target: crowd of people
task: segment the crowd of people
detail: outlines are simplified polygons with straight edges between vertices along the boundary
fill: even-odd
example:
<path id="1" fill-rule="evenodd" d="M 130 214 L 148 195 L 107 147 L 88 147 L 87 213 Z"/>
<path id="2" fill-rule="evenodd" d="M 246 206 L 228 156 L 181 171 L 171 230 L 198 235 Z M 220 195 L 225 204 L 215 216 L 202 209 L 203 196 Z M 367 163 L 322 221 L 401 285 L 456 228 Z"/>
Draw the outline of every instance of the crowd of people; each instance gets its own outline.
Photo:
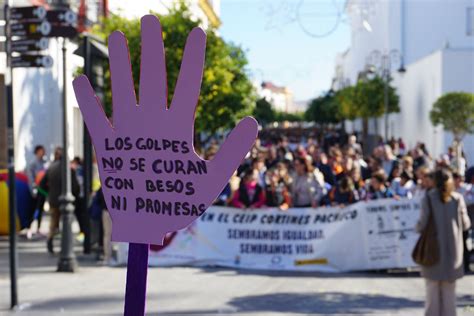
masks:
<path id="1" fill-rule="evenodd" d="M 54 253 L 54 247 L 53 242 L 55 234 L 58 232 L 60 219 L 60 199 L 62 192 L 62 172 L 61 163 L 63 156 L 63 149 L 60 147 L 55 148 L 53 161 L 47 161 L 45 148 L 41 145 L 37 145 L 34 150 L 34 158 L 25 171 L 28 178 L 32 194 L 34 201 L 33 205 L 27 213 L 27 220 L 28 224 L 26 228 L 28 238 L 31 238 L 33 231 L 33 223 L 37 220 L 36 233 L 42 235 L 40 231 L 45 202 L 48 202 L 50 215 L 49 228 L 47 235 L 47 246 L 48 252 Z M 76 157 L 70 162 L 71 170 L 71 192 L 75 198 L 74 203 L 74 212 L 82 235 L 84 234 L 86 217 L 83 210 L 84 197 L 83 188 L 82 163 L 80 158 Z"/>
<path id="2" fill-rule="evenodd" d="M 386 198 L 404 198 L 421 197 L 433 184 L 433 171 L 442 167 L 453 169 L 456 182 L 456 189 L 468 199 L 467 204 L 474 204 L 474 167 L 468 169 L 464 157 L 458 158 L 454 149 L 450 148 L 447 154 L 436 160 L 432 157 L 423 143 L 418 143 L 414 148 L 408 149 L 402 139 L 393 139 L 386 143 L 381 141 L 370 153 L 364 152 L 362 144 L 358 142 L 356 135 L 346 135 L 342 133 L 329 133 L 325 136 L 284 136 L 280 133 L 263 132 L 254 147 L 237 171 L 234 176 L 214 204 L 250 209 L 269 207 L 277 207 L 283 210 L 301 207 L 318 207 L 353 204 L 359 201 Z M 219 148 L 216 144 L 212 144 L 205 149 L 205 158 L 211 158 Z"/>
<path id="3" fill-rule="evenodd" d="M 469 167 L 463 154 L 452 148 L 439 158 L 432 157 L 422 142 L 409 149 L 402 139 L 381 140 L 370 149 L 359 142 L 357 136 L 335 131 L 313 132 L 270 130 L 261 131 L 256 143 L 215 201 L 215 205 L 236 207 L 250 211 L 262 208 L 277 208 L 288 213 L 293 208 L 312 208 L 348 205 L 360 201 L 388 198 L 399 199 L 421 197 L 421 214 L 415 229 L 421 233 L 429 225 L 431 213 L 435 220 L 440 257 L 435 265 L 428 267 L 422 266 L 422 275 L 426 280 L 426 293 L 425 315 L 455 315 L 455 283 L 470 267 L 470 254 L 466 242 L 470 233 L 468 229 L 474 213 L 474 166 Z M 59 229 L 61 182 L 61 161 L 63 156 L 61 147 L 55 150 L 53 162 L 48 162 L 45 158 L 46 154 L 44 146 L 37 146 L 34 151 L 35 158 L 28 166 L 26 171 L 36 205 L 29 215 L 27 232 L 31 233 L 31 224 L 37 219 L 39 232 L 45 201 L 48 201 L 51 216 L 47 241 L 47 248 L 50 253 L 54 253 L 53 238 Z M 75 198 L 75 213 L 81 232 L 84 232 L 85 221 L 95 222 L 99 232 L 97 242 L 105 263 L 110 264 L 112 257 L 112 248 L 110 240 L 112 223 L 100 188 L 92 198 L 92 203 L 87 214 L 83 213 L 84 208 L 83 173 L 81 159 L 76 157 L 71 162 L 71 188 Z M 198 151 L 206 159 L 211 160 L 219 149 L 217 142 L 211 142 Z"/>
<path id="4" fill-rule="evenodd" d="M 456 150 L 449 148 L 447 153 L 436 159 L 432 157 L 423 143 L 418 143 L 414 148 L 408 149 L 402 139 L 385 142 L 381 141 L 370 151 L 357 141 L 357 136 L 331 132 L 319 137 L 288 137 L 278 131 L 277 133 L 262 133 L 258 142 L 238 170 L 234 178 L 236 185 L 229 184 L 220 195 L 216 203 L 250 210 L 265 207 L 277 207 L 284 211 L 300 207 L 317 207 L 346 205 L 360 201 L 387 198 L 421 198 L 421 214 L 415 228 L 421 234 L 429 226 L 430 218 L 434 218 L 437 246 L 439 253 L 438 261 L 429 266 L 421 266 L 421 275 L 425 278 L 426 290 L 425 315 L 456 316 L 456 297 L 455 290 L 456 280 L 462 277 L 465 272 L 470 272 L 470 251 L 467 246 L 474 209 L 474 167 L 468 168 L 466 158 Z M 212 144 L 207 150 L 206 156 L 212 157 L 218 148 Z"/>
<path id="5" fill-rule="evenodd" d="M 360 201 L 387 198 L 399 199 L 404 198 L 423 197 L 426 191 L 434 186 L 433 171 L 440 168 L 448 168 L 454 171 L 455 189 L 464 196 L 467 205 L 474 205 L 474 167 L 468 168 L 465 158 L 456 156 L 456 151 L 450 148 L 446 154 L 437 159 L 432 157 L 423 143 L 419 143 L 408 149 L 402 139 L 392 139 L 387 142 L 380 141 L 369 153 L 365 146 L 359 142 L 357 136 L 335 131 L 322 132 L 295 130 L 270 130 L 262 130 L 258 140 L 227 185 L 215 201 L 215 205 L 228 206 L 250 210 L 271 207 L 286 211 L 302 207 L 311 208 L 348 205 Z M 28 166 L 26 172 L 30 181 L 32 193 L 36 200 L 35 209 L 29 216 L 30 225 L 36 219 L 39 232 L 45 200 L 48 200 L 51 217 L 48 237 L 48 252 L 54 252 L 53 238 L 59 227 L 59 198 L 61 191 L 60 161 L 62 157 L 62 148 L 57 148 L 54 153 L 54 160 L 50 162 L 45 159 L 46 155 L 45 148 L 39 144 L 34 150 L 35 158 Z M 93 203 L 87 215 L 83 213 L 84 208 L 83 175 L 81 158 L 76 157 L 71 161 L 72 177 L 71 188 L 76 198 L 75 205 L 75 213 L 81 232 L 84 232 L 85 221 L 91 219 L 98 222 L 100 241 L 104 232 L 110 232 L 111 227 L 110 215 L 100 210 L 106 208 L 100 193 L 91 199 Z M 206 159 L 212 159 L 219 148 L 217 142 L 211 142 L 199 152 Z"/>

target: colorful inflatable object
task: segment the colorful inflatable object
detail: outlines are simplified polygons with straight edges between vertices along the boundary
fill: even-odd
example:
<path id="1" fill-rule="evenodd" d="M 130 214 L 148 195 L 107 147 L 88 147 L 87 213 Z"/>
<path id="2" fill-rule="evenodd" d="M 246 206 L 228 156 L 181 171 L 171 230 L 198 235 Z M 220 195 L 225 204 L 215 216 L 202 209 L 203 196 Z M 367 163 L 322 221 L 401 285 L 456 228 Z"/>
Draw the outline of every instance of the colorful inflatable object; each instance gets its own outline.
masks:
<path id="1" fill-rule="evenodd" d="M 28 223 L 28 217 L 34 208 L 34 202 L 29 188 L 27 176 L 23 173 L 16 173 L 16 179 L 17 211 L 18 216 L 17 219 L 17 229 L 21 229 L 27 227 Z M 6 170 L 0 170 L 0 235 L 6 235 L 9 231 L 9 202 L 8 175 Z"/>

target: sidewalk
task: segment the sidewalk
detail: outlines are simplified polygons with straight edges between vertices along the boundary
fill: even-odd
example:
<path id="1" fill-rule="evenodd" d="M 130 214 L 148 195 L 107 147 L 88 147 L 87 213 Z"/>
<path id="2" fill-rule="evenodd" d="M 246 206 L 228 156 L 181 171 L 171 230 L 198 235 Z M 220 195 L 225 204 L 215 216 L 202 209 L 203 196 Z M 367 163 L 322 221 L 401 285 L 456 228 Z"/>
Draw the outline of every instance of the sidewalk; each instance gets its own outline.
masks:
<path id="1" fill-rule="evenodd" d="M 366 315 L 422 315 L 424 292 L 423 280 L 414 273 L 391 274 L 375 273 L 333 274 L 305 273 L 288 273 L 202 268 L 174 267 L 174 268 L 149 268 L 147 315 L 347 315 L 351 314 Z M 19 240 L 19 293 L 20 309 L 15 312 L 9 311 L 8 239 L 0 237 L 0 315 L 120 315 L 123 309 L 126 269 L 105 267 L 98 264 L 91 257 L 80 256 L 81 247 L 77 247 L 80 268 L 75 274 L 55 272 L 58 258 L 46 253 L 45 240 L 33 241 Z M 458 284 L 458 315 L 474 315 L 474 274 L 462 279 Z"/>

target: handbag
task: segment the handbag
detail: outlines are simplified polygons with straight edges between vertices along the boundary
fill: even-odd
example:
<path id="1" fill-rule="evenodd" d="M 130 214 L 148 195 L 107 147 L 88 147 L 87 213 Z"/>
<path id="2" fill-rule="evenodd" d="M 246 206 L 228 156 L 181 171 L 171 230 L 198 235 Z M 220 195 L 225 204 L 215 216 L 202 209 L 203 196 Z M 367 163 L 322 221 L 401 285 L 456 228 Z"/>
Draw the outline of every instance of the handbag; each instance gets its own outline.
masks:
<path id="1" fill-rule="evenodd" d="M 419 265 L 428 267 L 434 265 L 439 262 L 439 247 L 434 219 L 432 206 L 430 197 L 427 193 L 428 206 L 429 210 L 428 221 L 426 226 L 422 232 L 413 250 L 412 255 L 413 261 Z"/>

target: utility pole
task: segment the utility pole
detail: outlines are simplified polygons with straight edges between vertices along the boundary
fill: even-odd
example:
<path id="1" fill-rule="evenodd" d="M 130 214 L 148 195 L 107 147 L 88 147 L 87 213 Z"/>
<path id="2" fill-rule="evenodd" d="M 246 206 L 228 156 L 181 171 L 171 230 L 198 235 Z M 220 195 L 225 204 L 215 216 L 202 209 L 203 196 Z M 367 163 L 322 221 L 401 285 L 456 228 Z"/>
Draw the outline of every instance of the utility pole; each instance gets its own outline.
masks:
<path id="1" fill-rule="evenodd" d="M 384 133 L 385 141 L 388 142 L 389 134 L 389 86 L 391 75 L 392 65 L 395 63 L 393 62 L 399 60 L 399 65 L 398 72 L 401 74 L 405 73 L 406 71 L 404 64 L 404 57 L 397 49 L 393 49 L 388 52 L 382 53 L 378 50 L 373 50 L 366 60 L 368 70 L 367 74 L 380 74 L 382 78 L 384 86 L 384 116 Z M 380 60 L 380 63 L 374 62 L 376 60 Z"/>
<path id="2" fill-rule="evenodd" d="M 84 221 L 85 231 L 83 251 L 85 255 L 91 253 L 91 243 L 90 220 L 88 212 L 88 207 L 90 198 L 92 191 L 92 143 L 85 123 L 83 123 L 83 177 L 84 181 L 83 186 L 84 197 L 83 206 Z M 88 78 L 92 78 L 92 65 L 91 46 L 88 34 L 85 34 L 83 39 L 84 51 L 84 73 Z"/>
<path id="3" fill-rule="evenodd" d="M 383 71 L 384 93 L 384 104 L 385 108 L 384 125 L 385 130 L 384 133 L 385 138 L 385 142 L 388 143 L 389 139 L 389 97 L 388 92 L 389 94 L 388 88 L 390 73 L 390 68 L 391 64 L 389 56 L 384 56 L 383 61 Z"/>
<path id="4" fill-rule="evenodd" d="M 71 172 L 68 154 L 68 123 L 67 88 L 66 55 L 67 51 L 66 45 L 67 39 L 63 36 L 62 43 L 63 79 L 62 104 L 63 102 L 63 154 L 61 162 L 62 172 L 62 194 L 60 198 L 60 207 L 62 222 L 62 227 L 61 250 L 58 265 L 58 272 L 73 272 L 77 269 L 77 264 L 73 248 L 72 220 L 72 216 L 74 209 L 74 205 L 73 203 L 75 199 L 71 191 Z"/>
<path id="5" fill-rule="evenodd" d="M 14 142 L 14 126 L 13 103 L 13 91 L 12 87 L 13 79 L 13 74 L 11 60 L 11 42 L 10 19 L 10 13 L 9 0 L 6 0 L 4 7 L 6 40 L 5 45 L 7 67 L 5 77 L 6 100 L 7 106 L 7 141 L 8 147 L 7 151 L 8 157 L 8 177 L 9 199 L 9 249 L 11 302 L 10 307 L 15 308 L 18 304 L 17 272 L 18 266 L 18 256 L 16 244 L 16 215 L 17 213 L 15 163 Z"/>
<path id="6" fill-rule="evenodd" d="M 58 32 L 56 37 L 62 37 L 62 82 L 63 86 L 62 95 L 63 117 L 62 116 L 63 126 L 63 154 L 61 160 L 61 185 L 60 208 L 62 225 L 61 248 L 57 270 L 59 272 L 74 272 L 77 268 L 77 263 L 74 251 L 74 242 L 72 230 L 72 221 L 73 213 L 75 208 L 74 204 L 75 198 L 71 191 L 71 171 L 68 153 L 69 142 L 68 141 L 68 117 L 67 94 L 67 37 L 74 37 L 76 30 L 70 34 Z M 69 0 L 53 0 L 52 5 L 58 11 L 62 10 L 69 11 Z M 75 21 L 61 21 L 62 23 L 66 22 L 70 26 Z"/>

